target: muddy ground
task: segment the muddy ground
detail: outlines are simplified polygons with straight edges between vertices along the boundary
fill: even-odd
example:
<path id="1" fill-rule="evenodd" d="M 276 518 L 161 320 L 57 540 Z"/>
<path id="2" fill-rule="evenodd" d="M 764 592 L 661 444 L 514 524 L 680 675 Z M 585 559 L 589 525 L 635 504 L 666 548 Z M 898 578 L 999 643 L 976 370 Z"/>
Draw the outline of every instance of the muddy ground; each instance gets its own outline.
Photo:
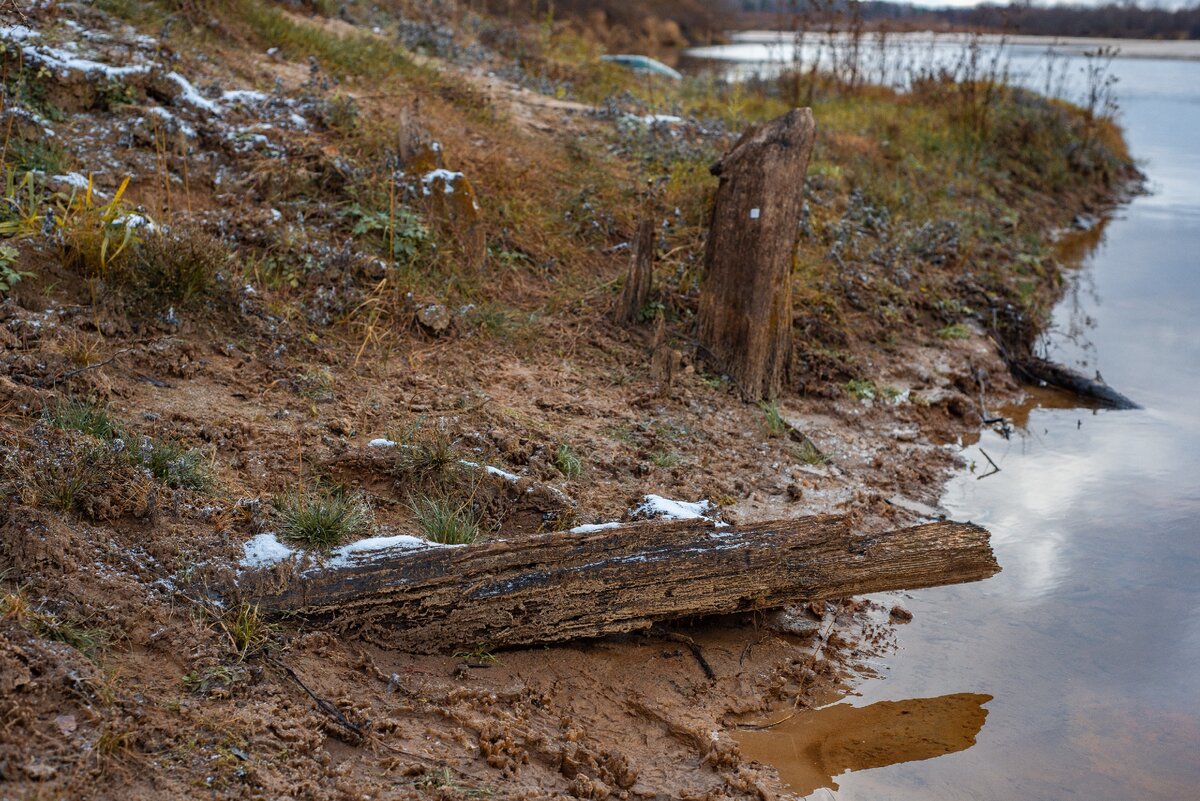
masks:
<path id="1" fill-rule="evenodd" d="M 484 537 L 504 537 L 626 518 L 648 493 L 685 501 L 709 500 L 728 522 L 842 511 L 865 533 L 934 516 L 941 486 L 960 465 L 954 444 L 1022 393 L 980 325 L 875 347 L 849 338 L 837 356 L 874 380 L 848 385 L 836 370 L 767 408 L 748 402 L 696 358 L 685 337 L 662 325 L 614 326 L 607 313 L 623 271 L 623 221 L 588 220 L 613 227 L 604 243 L 584 239 L 576 261 L 531 278 L 555 240 L 490 228 L 481 251 L 476 191 L 491 214 L 502 164 L 513 183 L 538 181 L 538 153 L 584 135 L 608 142 L 620 121 L 517 70 L 494 52 L 417 57 L 417 79 L 439 99 L 421 107 L 341 87 L 314 62 L 238 43 L 230 16 L 196 25 L 182 45 L 154 26 L 128 27 L 118 5 L 60 3 L 4 12 L 8 140 L 46 185 L 33 214 L 21 215 L 21 189 L 8 188 L 21 269 L 30 273 L 0 303 L 0 444 L 5 502 L 0 515 L 0 718 L 0 798 L 399 798 L 403 797 L 772 798 L 783 790 L 774 769 L 744 759 L 731 735 L 738 721 L 821 700 L 890 639 L 888 611 L 850 601 L 728 619 L 680 622 L 656 631 L 550 648 L 415 656 L 382 651 L 296 622 L 263 622 L 230 588 L 248 540 L 278 525 L 272 500 L 299 487 L 331 486 L 370 505 L 371 524 L 354 537 L 415 531 L 414 494 L 429 490 L 407 466 L 367 445 L 379 438 L 501 468 L 541 491 L 533 503 L 509 498 L 484 475 L 455 476 L 489 500 L 479 512 Z M 339 204 L 356 180 L 352 158 L 363 134 L 343 138 L 348 93 L 363 117 L 386 111 L 397 151 L 447 176 L 404 184 L 447 243 L 436 258 L 487 258 L 473 303 L 431 281 L 397 282 L 387 264 L 348 234 Z M 297 30 L 382 38 L 367 22 L 284 12 Z M 155 283 L 120 261 L 159 248 L 156 263 L 184 265 Z M 96 238 L 133 228 L 140 243 L 115 256 L 120 235 L 101 250 Z M 465 97 L 486 104 L 490 120 L 450 110 Z"/>

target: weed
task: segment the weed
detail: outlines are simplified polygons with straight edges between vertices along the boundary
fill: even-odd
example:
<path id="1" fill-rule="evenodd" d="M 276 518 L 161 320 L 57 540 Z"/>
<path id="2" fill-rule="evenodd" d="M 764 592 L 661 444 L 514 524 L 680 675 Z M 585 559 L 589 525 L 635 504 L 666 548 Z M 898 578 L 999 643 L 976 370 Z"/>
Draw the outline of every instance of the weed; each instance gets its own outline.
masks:
<path id="1" fill-rule="evenodd" d="M 425 490 L 447 490 L 463 483 L 466 473 L 462 451 L 457 438 L 439 426 L 424 427 L 418 422 L 409 427 L 401 437 L 395 451 L 395 460 L 391 469 L 398 481 Z"/>
<path id="2" fill-rule="evenodd" d="M 764 422 L 769 438 L 778 438 L 786 435 L 789 427 L 787 422 L 783 418 L 778 407 L 777 402 L 773 400 L 769 402 L 760 402 L 759 404 L 764 416 Z"/>
<path id="3" fill-rule="evenodd" d="M 212 488 L 213 482 L 211 461 L 198 449 L 189 448 L 170 440 L 154 441 L 144 436 L 139 447 L 130 451 L 130 460 L 134 465 L 146 468 L 154 478 L 171 488 L 203 491 Z"/>
<path id="4" fill-rule="evenodd" d="M 0 597 L 0 617 L 13 619 L 20 626 L 36 636 L 71 646 L 90 658 L 94 658 L 108 647 L 112 640 L 111 634 L 103 628 L 87 626 L 84 622 L 63 618 L 53 613 L 37 609 L 30 603 L 21 590 Z"/>
<path id="5" fill-rule="evenodd" d="M 189 671 L 182 678 L 182 682 L 185 688 L 194 693 L 201 695 L 207 694 L 210 690 L 227 688 L 246 680 L 244 669 L 225 665 L 217 665 L 198 670 Z"/>
<path id="6" fill-rule="evenodd" d="M 94 469 L 86 460 L 71 458 L 62 461 L 56 460 L 43 464 L 32 476 L 32 489 L 38 505 L 66 514 L 73 513 L 85 497 L 94 493 L 99 477 Z"/>
<path id="7" fill-rule="evenodd" d="M 111 441 L 123 435 L 120 425 L 110 413 L 108 407 L 91 398 L 68 398 L 59 400 L 45 411 L 45 419 L 53 426 L 60 429 L 77 431 L 104 441 Z"/>
<path id="8" fill-rule="evenodd" d="M 672 451 L 662 450 L 657 450 L 652 453 L 650 457 L 651 461 L 655 466 L 665 468 L 670 468 L 679 464 L 681 460 L 680 455 Z"/>
<path id="9" fill-rule="evenodd" d="M 318 488 L 305 491 L 294 491 L 275 498 L 273 503 L 280 527 L 280 533 L 283 538 L 300 542 L 311 548 L 328 549 L 349 538 L 365 532 L 369 529 L 372 518 L 370 507 L 361 496 L 348 494 L 343 491 L 325 488 Z"/>
<path id="10" fill-rule="evenodd" d="M 248 656 L 252 656 L 263 650 L 269 642 L 275 627 L 265 619 L 258 604 L 251 604 L 243 602 L 219 619 L 219 625 L 226 635 L 239 662 L 245 661 Z"/>
<path id="11" fill-rule="evenodd" d="M 41 138 L 32 140 L 18 140 L 11 143 L 10 150 L 11 158 L 16 169 L 21 172 L 37 171 L 49 175 L 62 174 L 66 169 L 67 157 L 63 147 L 54 140 Z"/>
<path id="12" fill-rule="evenodd" d="M 297 393 L 302 397 L 315 402 L 319 402 L 332 400 L 334 396 L 333 390 L 335 385 L 335 380 L 331 371 L 324 367 L 307 368 L 294 382 Z"/>
<path id="13" fill-rule="evenodd" d="M 859 400 L 866 402 L 870 402 L 875 400 L 879 394 L 879 390 L 873 382 L 867 379 L 852 379 L 845 384 L 845 388 L 851 395 Z"/>
<path id="14" fill-rule="evenodd" d="M 72 269 L 88 277 L 112 279 L 126 269 L 130 261 L 129 257 L 140 240 L 136 232 L 148 222 L 143 216 L 129 212 L 121 202 L 131 180 L 127 177 L 107 203 L 98 205 L 90 177 L 82 196 L 74 193 L 61 210 L 60 226 L 62 233 L 64 263 Z"/>
<path id="15" fill-rule="evenodd" d="M 431 541 L 444 544 L 468 544 L 476 542 L 481 534 L 478 518 L 469 500 L 457 503 L 447 498 L 438 498 L 425 496 L 411 501 L 410 508 L 425 538 Z"/>
<path id="16" fill-rule="evenodd" d="M 829 457 L 824 454 L 805 436 L 803 441 L 792 450 L 798 461 L 807 465 L 817 465 L 826 464 L 830 461 Z"/>
<path id="17" fill-rule="evenodd" d="M 568 479 L 576 479 L 582 474 L 582 461 L 570 445 L 564 443 L 559 445 L 556 450 L 554 456 L 554 466 Z"/>
<path id="18" fill-rule="evenodd" d="M 174 226 L 170 232 L 156 231 L 144 237 L 137 245 L 131 269 L 125 279 L 139 295 L 163 305 L 169 304 L 186 306 L 210 294 L 214 288 L 217 276 L 228 260 L 227 249 L 220 241 L 197 228 L 188 226 Z"/>
<path id="19" fill-rule="evenodd" d="M 342 213 L 355 220 L 352 232 L 357 236 L 376 236 L 384 253 L 390 251 L 390 257 L 396 262 L 403 265 L 413 264 L 420 257 L 429 253 L 433 244 L 432 234 L 419 213 L 412 209 L 402 206 L 386 209 L 366 208 L 355 202 Z"/>
<path id="20" fill-rule="evenodd" d="M 20 254 L 15 248 L 5 245 L 0 245 L 0 295 L 10 292 L 16 284 L 25 279 L 34 277 L 34 273 L 18 270 L 13 266 Z"/>
<path id="21" fill-rule="evenodd" d="M 968 339 L 971 335 L 971 330 L 964 324 L 960 323 L 956 323 L 943 327 L 937 331 L 937 337 L 948 340 L 957 340 Z"/>
<path id="22" fill-rule="evenodd" d="M 470 650 L 463 650 L 457 651 L 452 654 L 452 658 L 457 659 L 476 664 L 498 664 L 499 658 L 489 650 L 489 645 L 486 643 L 480 643 Z"/>

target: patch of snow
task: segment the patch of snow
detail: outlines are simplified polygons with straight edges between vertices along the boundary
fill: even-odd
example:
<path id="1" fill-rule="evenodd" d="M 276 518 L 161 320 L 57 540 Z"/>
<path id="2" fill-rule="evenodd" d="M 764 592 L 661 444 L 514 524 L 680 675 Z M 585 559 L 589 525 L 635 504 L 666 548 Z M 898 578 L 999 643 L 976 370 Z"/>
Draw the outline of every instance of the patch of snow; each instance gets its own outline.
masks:
<path id="1" fill-rule="evenodd" d="M 633 510 L 634 516 L 653 517 L 672 520 L 703 519 L 711 508 L 711 503 L 705 499 L 695 502 L 688 502 L 668 499 L 658 495 L 649 494 L 644 497 L 644 501 Z"/>
<path id="2" fill-rule="evenodd" d="M 324 560 L 323 565 L 325 569 L 344 567 L 353 563 L 357 555 L 368 555 L 375 552 L 398 549 L 409 550 L 420 550 L 434 548 L 463 547 L 458 545 L 449 545 L 433 542 L 410 535 L 394 535 L 396 536 L 374 537 L 360 540 L 338 548 L 332 551 L 328 559 Z"/>
<path id="3" fill-rule="evenodd" d="M 489 474 L 501 477 L 510 482 L 516 482 L 521 480 L 521 477 L 517 475 L 489 465 L 484 467 Z"/>
<path id="4" fill-rule="evenodd" d="M 229 90 L 222 93 L 221 100 L 226 103 L 257 103 L 266 101 L 269 97 L 265 94 L 255 90 Z"/>
<path id="5" fill-rule="evenodd" d="M 143 215 L 135 213 L 131 213 L 119 216 L 112 221 L 112 225 L 120 225 L 131 228 L 145 228 L 151 231 L 156 230 L 157 227 L 154 222 L 147 217 Z"/>
<path id="6" fill-rule="evenodd" d="M 623 524 L 619 522 L 608 522 L 597 524 L 584 524 L 571 529 L 566 533 L 578 534 L 589 533 L 616 528 Z"/>
<path id="7" fill-rule="evenodd" d="M 182 100 L 187 103 L 216 116 L 222 116 L 223 110 L 215 103 L 202 96 L 193 84 L 177 72 L 172 71 L 165 77 L 180 87 Z"/>
<path id="8" fill-rule="evenodd" d="M 376 438 L 367 443 L 367 447 L 376 448 L 384 447 L 388 448 L 396 446 L 397 443 L 389 439 L 383 438 Z"/>
<path id="9" fill-rule="evenodd" d="M 289 116 L 289 120 L 293 128 L 300 130 L 306 130 L 308 127 L 308 122 L 303 116 L 293 111 Z"/>
<path id="10" fill-rule="evenodd" d="M 66 72 L 76 71 L 89 75 L 99 73 L 111 79 L 119 79 L 129 75 L 147 73 L 151 67 L 145 64 L 116 67 L 76 56 L 64 49 L 58 49 L 44 45 L 23 45 L 21 49 L 27 59 L 34 63 L 40 64 L 55 71 Z M 4 29 L 0 29 L 0 38 L 5 38 L 3 33 Z M 13 26 L 18 29 L 24 26 Z M 23 41 L 18 38 L 12 41 Z M 6 29 L 11 32 L 15 29 Z"/>
<path id="11" fill-rule="evenodd" d="M 465 460 L 460 460 L 461 464 L 467 467 L 475 469 L 483 468 L 489 474 L 497 476 L 514 483 L 520 481 L 522 477 L 517 475 L 489 465 L 482 465 L 476 462 Z"/>
<path id="12" fill-rule="evenodd" d="M 26 26 L 18 24 L 10 26 L 0 26 L 0 38 L 9 41 L 24 41 L 38 37 L 38 33 Z"/>
<path id="13" fill-rule="evenodd" d="M 243 545 L 243 556 L 240 562 L 240 566 L 246 568 L 254 568 L 270 566 L 281 562 L 296 556 L 297 552 L 278 540 L 274 533 L 266 532 L 255 536 Z"/>
<path id="14" fill-rule="evenodd" d="M 179 119 L 169 111 L 161 107 L 156 106 L 146 109 L 149 113 L 169 124 L 173 124 L 178 126 L 179 131 L 189 138 L 195 138 L 197 134 L 194 128 L 185 122 Z"/>
<path id="15" fill-rule="evenodd" d="M 88 178 L 77 172 L 72 172 L 65 174 L 51 176 L 49 180 L 64 183 L 77 189 L 86 190 L 90 183 Z"/>
<path id="16" fill-rule="evenodd" d="M 427 173 L 422 177 L 423 191 L 427 197 L 431 192 L 433 182 L 441 179 L 444 183 L 444 190 L 445 194 L 453 194 L 455 181 L 465 176 L 462 172 L 457 172 L 444 169 L 436 169 Z"/>

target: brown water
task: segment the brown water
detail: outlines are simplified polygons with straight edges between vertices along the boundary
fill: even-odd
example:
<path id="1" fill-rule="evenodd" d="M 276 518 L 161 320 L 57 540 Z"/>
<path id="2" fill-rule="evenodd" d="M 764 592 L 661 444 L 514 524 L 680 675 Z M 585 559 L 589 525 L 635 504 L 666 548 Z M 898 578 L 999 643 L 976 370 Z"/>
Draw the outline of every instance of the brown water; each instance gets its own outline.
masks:
<path id="1" fill-rule="evenodd" d="M 978 522 L 990 528 L 1003 573 L 979 584 L 880 597 L 889 606 L 899 599 L 916 617 L 898 630 L 898 650 L 873 666 L 880 677 L 862 679 L 848 703 L 797 716 L 767 733 L 740 735 L 746 753 L 777 766 L 796 794 L 816 798 L 901 800 L 1200 799 L 1200 64 L 1130 59 L 1115 63 L 1128 138 L 1150 179 L 1152 192 L 1114 213 L 1075 274 L 1050 338 L 1053 356 L 1103 378 L 1146 408 L 1131 412 L 1092 411 L 1043 402 L 1023 411 L 1023 428 L 1008 441 L 990 430 L 964 449 L 965 456 L 983 466 L 982 446 L 1002 470 L 981 480 L 966 470 L 952 482 L 942 502 L 952 517 Z"/>

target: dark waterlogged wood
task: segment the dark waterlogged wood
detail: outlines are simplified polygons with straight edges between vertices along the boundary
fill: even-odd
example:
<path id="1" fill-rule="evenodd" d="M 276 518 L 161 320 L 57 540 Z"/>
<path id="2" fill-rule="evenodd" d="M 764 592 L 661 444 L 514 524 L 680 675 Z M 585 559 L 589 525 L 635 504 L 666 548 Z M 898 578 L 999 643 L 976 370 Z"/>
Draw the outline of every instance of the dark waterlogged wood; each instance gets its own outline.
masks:
<path id="1" fill-rule="evenodd" d="M 790 353 L 792 321 L 790 276 L 798 240 L 804 181 L 815 138 L 815 123 L 810 108 L 795 110 L 759 127 L 749 129 L 723 159 L 710 169 L 720 178 L 707 245 L 699 306 L 699 340 L 715 367 L 729 375 L 753 400 L 777 395 L 782 386 Z"/>
<path id="2" fill-rule="evenodd" d="M 1019 378 L 1032 382 L 1042 382 L 1099 402 L 1110 408 L 1121 410 L 1140 409 L 1141 406 L 1116 390 L 1097 380 L 1091 379 L 1074 370 L 1047 360 L 1033 356 L 1009 361 Z"/>
<path id="3" fill-rule="evenodd" d="M 614 313 L 615 321 L 620 324 L 636 323 L 649 300 L 652 288 L 652 282 L 655 226 L 652 219 L 642 219 L 638 227 L 633 244 L 629 271 Z"/>
<path id="4" fill-rule="evenodd" d="M 723 528 L 707 520 L 637 523 L 585 533 L 553 533 L 520 540 L 488 542 L 469 546 L 363 552 L 338 567 L 297 567 L 291 576 L 280 578 L 277 573 L 243 578 L 242 585 L 271 613 L 293 613 L 386 647 L 426 654 L 485 643 L 494 647 L 558 642 L 642 629 L 668 619 L 779 607 L 787 603 L 966 582 L 985 578 L 999 571 L 986 530 L 969 523 L 939 522 L 872 536 L 855 536 L 839 516 L 817 516 Z"/>

